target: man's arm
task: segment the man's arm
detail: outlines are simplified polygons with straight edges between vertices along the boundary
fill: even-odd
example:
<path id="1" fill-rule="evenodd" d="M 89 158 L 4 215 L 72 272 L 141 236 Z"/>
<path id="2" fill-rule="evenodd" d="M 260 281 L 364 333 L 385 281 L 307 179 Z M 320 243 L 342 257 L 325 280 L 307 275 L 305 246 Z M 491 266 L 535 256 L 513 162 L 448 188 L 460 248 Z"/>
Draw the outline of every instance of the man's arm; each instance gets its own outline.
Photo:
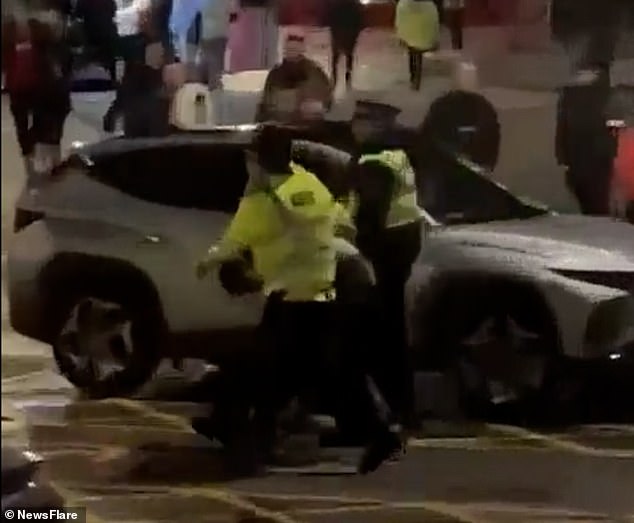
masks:
<path id="1" fill-rule="evenodd" d="M 356 219 L 357 233 L 357 243 L 362 253 L 372 259 L 375 250 L 379 247 L 379 241 L 385 226 L 391 202 L 392 195 L 394 188 L 394 177 L 390 169 L 378 162 L 372 161 L 356 166 L 355 176 L 358 198 L 358 207 Z"/>
<path id="2" fill-rule="evenodd" d="M 245 250 L 249 250 L 252 239 L 251 235 L 254 224 L 254 219 L 258 212 L 256 201 L 251 197 L 243 197 L 237 211 L 221 239 L 210 247 L 204 257 L 197 265 L 197 274 L 200 279 L 224 262 L 232 259 L 236 259 L 240 258 Z"/>

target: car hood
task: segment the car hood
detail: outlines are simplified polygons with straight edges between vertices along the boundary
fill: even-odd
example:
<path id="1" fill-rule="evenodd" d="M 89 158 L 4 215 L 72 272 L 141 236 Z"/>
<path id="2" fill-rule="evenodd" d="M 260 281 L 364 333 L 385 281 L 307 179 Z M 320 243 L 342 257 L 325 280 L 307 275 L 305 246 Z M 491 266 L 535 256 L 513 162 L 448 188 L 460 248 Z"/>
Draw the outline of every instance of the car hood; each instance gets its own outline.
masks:
<path id="1" fill-rule="evenodd" d="M 581 270 L 634 271 L 634 226 L 608 218 L 549 214 L 529 219 L 498 222 L 490 222 L 482 224 L 450 227 L 447 232 L 453 240 L 467 246 L 482 247 L 525 254 L 543 260 L 544 264 L 556 269 Z"/>

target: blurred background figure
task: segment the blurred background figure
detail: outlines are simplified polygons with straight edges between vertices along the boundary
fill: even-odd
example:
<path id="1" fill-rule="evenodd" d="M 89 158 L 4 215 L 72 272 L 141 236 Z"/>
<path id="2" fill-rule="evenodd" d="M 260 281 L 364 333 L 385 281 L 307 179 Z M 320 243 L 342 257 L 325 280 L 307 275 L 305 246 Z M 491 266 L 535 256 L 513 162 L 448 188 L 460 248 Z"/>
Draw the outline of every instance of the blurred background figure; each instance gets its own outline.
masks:
<path id="1" fill-rule="evenodd" d="M 118 34 L 116 22 L 116 14 L 117 6 L 115 0 L 75 0 L 74 16 L 81 20 L 83 45 L 87 52 L 84 59 L 97 62 L 107 71 L 114 87 L 117 83 L 116 62 L 118 55 Z"/>
<path id="2" fill-rule="evenodd" d="M 197 81 L 196 61 L 202 20 L 200 15 L 203 9 L 210 0 L 173 0 L 170 22 L 170 28 L 177 43 L 179 60 L 184 66 L 187 72 L 187 80 Z"/>
<path id="3" fill-rule="evenodd" d="M 230 71 L 235 73 L 240 71 L 264 69 L 269 70 L 275 66 L 278 60 L 279 28 L 278 19 L 278 0 L 240 0 L 240 7 L 239 16 L 232 28 L 230 48 L 231 48 Z"/>
<path id="4" fill-rule="evenodd" d="M 222 87 L 222 78 L 225 68 L 225 57 L 229 36 L 231 19 L 238 13 L 238 6 L 236 0 L 206 0 L 201 11 L 201 37 L 199 47 L 198 81 L 207 84 L 211 91 Z"/>
<path id="5" fill-rule="evenodd" d="M 176 89 L 185 81 L 186 76 L 183 65 L 175 63 L 175 53 L 171 37 L 170 22 L 172 7 L 172 0 L 155 0 L 147 5 L 139 14 L 139 42 L 128 55 L 125 72 L 115 102 L 104 117 L 104 130 L 109 131 L 114 129 L 117 116 L 122 113 L 124 122 L 124 134 L 131 137 L 158 136 L 168 134 L 171 97 Z"/>
<path id="6" fill-rule="evenodd" d="M 562 90 L 559 97 L 556 136 L 556 155 L 560 164 L 566 166 L 566 182 L 570 190 L 575 196 L 583 213 L 591 215 L 607 215 L 609 211 L 610 189 L 613 164 L 616 151 L 616 139 L 606 124 L 608 104 L 610 97 L 610 88 L 609 79 L 602 69 L 579 70 Z"/>
<path id="7" fill-rule="evenodd" d="M 301 31 L 295 30 L 287 34 L 284 45 L 284 56 L 282 62 L 274 67 L 267 75 L 261 99 L 256 116 L 256 121 L 262 121 L 273 120 L 281 122 L 296 122 L 308 119 L 312 120 L 326 113 L 331 108 L 333 97 L 333 90 L 330 80 L 319 64 L 309 58 L 305 54 L 306 48 L 304 35 Z"/>
<path id="8" fill-rule="evenodd" d="M 397 36 L 408 49 L 410 81 L 411 88 L 416 91 L 420 89 L 422 79 L 423 63 L 423 57 L 424 53 L 437 48 L 440 34 L 439 13 L 435 3 L 431 0 L 399 0 L 396 8 L 395 27 Z"/>
<path id="9" fill-rule="evenodd" d="M 438 153 L 438 148 L 443 147 L 456 156 L 462 156 L 488 170 L 493 170 L 497 163 L 501 140 L 501 130 L 497 112 L 492 103 L 479 93 L 478 68 L 471 62 L 458 62 L 454 68 L 452 89 L 447 93 L 437 98 L 431 105 L 420 129 L 417 149 L 420 162 L 425 163 L 431 161 Z"/>
<path id="10" fill-rule="evenodd" d="M 11 110 L 29 184 L 34 183 L 36 175 L 46 173 L 61 159 L 61 142 L 65 120 L 70 111 L 70 50 L 65 41 L 65 18 L 68 14 L 68 6 L 58 2 L 41 2 L 37 8 L 18 10 L 3 20 L 2 37 L 2 59 L 6 88 L 9 94 Z"/>
<path id="11" fill-rule="evenodd" d="M 355 56 L 355 51 L 359 36 L 363 28 L 363 8 L 359 0 L 329 0 L 326 9 L 326 25 L 329 29 L 331 38 L 331 76 L 334 89 L 338 83 L 338 72 L 340 59 L 345 56 L 345 79 L 347 88 L 351 88 Z"/>
<path id="12" fill-rule="evenodd" d="M 551 7 L 551 27 L 553 38 L 562 45 L 568 56 L 572 73 L 580 69 L 590 69 L 599 70 L 609 76 L 610 67 L 614 59 L 615 48 L 618 40 L 626 12 L 630 0 L 613 0 L 609 2 L 598 2 L 594 0 L 552 0 Z"/>
<path id="13" fill-rule="evenodd" d="M 449 30 L 451 35 L 452 48 L 455 50 L 462 50 L 463 46 L 463 36 L 466 0 L 443 0 L 443 19 L 445 24 Z"/>

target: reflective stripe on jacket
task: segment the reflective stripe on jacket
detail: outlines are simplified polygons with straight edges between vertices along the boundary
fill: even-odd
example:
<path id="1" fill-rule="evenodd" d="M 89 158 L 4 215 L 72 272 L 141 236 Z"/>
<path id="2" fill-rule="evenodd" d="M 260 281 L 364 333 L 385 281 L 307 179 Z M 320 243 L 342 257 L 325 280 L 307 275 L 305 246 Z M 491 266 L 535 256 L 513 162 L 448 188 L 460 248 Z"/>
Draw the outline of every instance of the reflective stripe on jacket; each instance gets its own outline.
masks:
<path id="1" fill-rule="evenodd" d="M 426 51 L 433 49 L 438 45 L 440 34 L 440 25 L 438 9 L 433 1 L 429 0 L 399 0 L 396 10 L 395 27 L 398 38 L 408 46 L 415 49 Z"/>
<path id="2" fill-rule="evenodd" d="M 214 249 L 228 255 L 240 248 L 249 248 L 253 255 L 254 269 L 264 280 L 265 293 L 269 294 L 276 291 L 283 291 L 287 301 L 311 301 L 334 298 L 332 291 L 336 269 L 337 245 L 335 235 L 336 221 L 341 219 L 341 206 L 335 202 L 329 190 L 311 173 L 292 163 L 292 175 L 282 177 L 279 185 L 266 192 L 260 191 L 244 197 L 234 218 L 220 243 Z"/>
<path id="3" fill-rule="evenodd" d="M 360 165 L 369 162 L 378 162 L 389 168 L 395 178 L 394 190 L 392 195 L 390 207 L 387 218 L 386 227 L 390 228 L 418 221 L 422 218 L 423 213 L 417 203 L 417 190 L 414 170 L 405 151 L 401 150 L 385 150 L 379 153 L 363 155 L 359 160 Z"/>

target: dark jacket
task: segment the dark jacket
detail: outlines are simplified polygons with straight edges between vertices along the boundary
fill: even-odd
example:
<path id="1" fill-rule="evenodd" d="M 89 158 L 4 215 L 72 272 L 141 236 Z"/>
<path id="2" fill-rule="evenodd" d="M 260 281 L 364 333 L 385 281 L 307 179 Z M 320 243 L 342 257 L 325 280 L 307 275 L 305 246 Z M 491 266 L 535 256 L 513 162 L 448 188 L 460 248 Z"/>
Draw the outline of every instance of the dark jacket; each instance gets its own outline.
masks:
<path id="1" fill-rule="evenodd" d="M 332 35 L 337 41 L 343 45 L 354 45 L 358 37 L 364 26 L 364 17 L 363 8 L 359 0 L 328 0 L 325 13 L 325 24 L 330 30 Z"/>
<path id="2" fill-rule="evenodd" d="M 558 102 L 556 135 L 555 140 L 556 156 L 559 164 L 569 166 L 586 162 L 589 157 L 596 158 L 614 157 L 615 151 L 615 141 L 606 126 L 606 113 L 610 92 L 610 87 L 605 80 L 589 85 L 572 85 L 564 87 L 561 91 Z"/>
<path id="3" fill-rule="evenodd" d="M 59 96 L 66 96 L 69 90 L 71 58 L 70 50 L 63 39 L 58 38 L 54 29 L 31 18 L 29 22 L 30 42 L 33 47 L 34 68 L 35 78 L 38 84 L 37 91 L 41 92 L 41 97 L 50 96 L 57 100 Z M 9 19 L 2 26 L 2 50 L 3 68 L 7 74 L 6 87 L 10 91 L 18 87 L 18 79 L 14 77 L 14 68 L 18 57 L 14 49 L 19 40 L 16 31 L 15 23 Z"/>

